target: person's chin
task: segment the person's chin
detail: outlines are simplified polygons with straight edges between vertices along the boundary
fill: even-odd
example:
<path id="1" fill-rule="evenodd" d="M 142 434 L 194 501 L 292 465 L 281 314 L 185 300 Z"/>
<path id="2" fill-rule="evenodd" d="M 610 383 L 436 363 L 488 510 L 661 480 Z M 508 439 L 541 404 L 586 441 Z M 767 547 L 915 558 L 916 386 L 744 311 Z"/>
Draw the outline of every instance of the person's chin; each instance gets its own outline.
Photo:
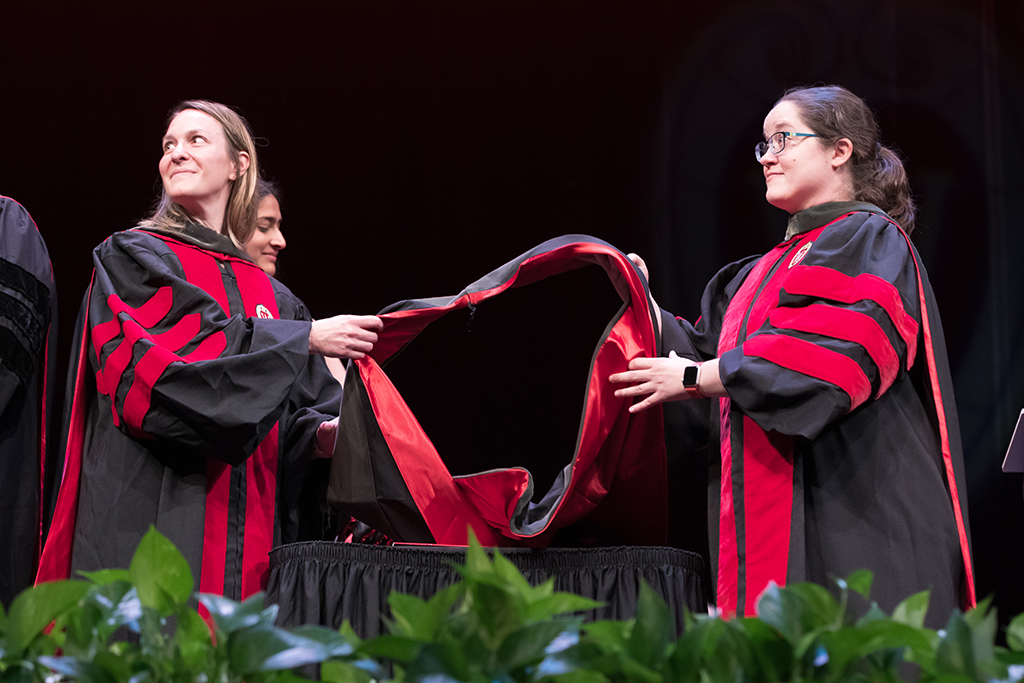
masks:
<path id="1" fill-rule="evenodd" d="M 791 203 L 784 198 L 773 197 L 770 195 L 766 195 L 766 199 L 769 204 L 774 207 L 785 211 L 790 214 L 795 213 L 791 208 Z"/>
<path id="2" fill-rule="evenodd" d="M 166 188 L 168 197 L 173 201 L 187 210 L 191 212 L 196 209 L 196 203 L 193 193 L 189 191 L 189 188 L 181 186 L 184 184 L 178 184 Z"/>

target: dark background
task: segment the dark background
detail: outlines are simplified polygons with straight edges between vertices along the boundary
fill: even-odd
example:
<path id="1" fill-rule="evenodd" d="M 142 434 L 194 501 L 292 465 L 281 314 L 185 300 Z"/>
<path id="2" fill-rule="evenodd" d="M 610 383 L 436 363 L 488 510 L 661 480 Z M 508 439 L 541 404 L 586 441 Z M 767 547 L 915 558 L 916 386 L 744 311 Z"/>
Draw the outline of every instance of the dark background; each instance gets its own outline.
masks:
<path id="1" fill-rule="evenodd" d="M 695 316 L 704 282 L 725 262 L 769 249 L 782 238 L 786 216 L 765 203 L 763 179 L 752 154 L 764 116 L 787 86 L 841 83 L 866 99 L 879 116 L 885 143 L 902 151 L 921 208 L 915 237 L 936 288 L 949 345 L 968 469 L 970 510 L 979 595 L 994 593 L 1003 618 L 1022 611 L 1022 475 L 1002 475 L 998 468 L 1024 398 L 1021 316 L 1024 283 L 1019 264 L 1024 236 L 1015 203 L 1024 191 L 1022 123 L 1024 119 L 1024 3 L 1014 0 L 796 1 L 510 0 L 245 3 L 45 0 L 3 7 L 0 45 L 0 193 L 16 198 L 32 212 L 49 246 L 61 297 L 59 360 L 66 366 L 75 313 L 89 278 L 91 247 L 146 215 L 160 188 L 156 164 L 167 111 L 180 99 L 202 97 L 236 105 L 265 143 L 259 151 L 265 174 L 283 183 L 286 248 L 278 273 L 319 318 L 341 312 L 370 313 L 400 299 L 454 294 L 475 279 L 549 237 L 585 232 L 646 256 L 659 304 L 682 315 Z"/>

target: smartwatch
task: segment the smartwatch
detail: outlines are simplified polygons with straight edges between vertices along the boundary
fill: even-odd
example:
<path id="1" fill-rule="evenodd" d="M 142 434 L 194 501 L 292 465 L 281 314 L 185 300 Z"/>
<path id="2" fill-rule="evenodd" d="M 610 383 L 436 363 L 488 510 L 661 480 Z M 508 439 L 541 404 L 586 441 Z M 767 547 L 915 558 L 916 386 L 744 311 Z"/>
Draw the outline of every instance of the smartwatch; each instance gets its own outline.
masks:
<path id="1" fill-rule="evenodd" d="M 684 370 L 682 381 L 684 389 L 691 398 L 707 398 L 701 392 L 699 388 L 699 382 L 701 363 L 686 366 Z"/>

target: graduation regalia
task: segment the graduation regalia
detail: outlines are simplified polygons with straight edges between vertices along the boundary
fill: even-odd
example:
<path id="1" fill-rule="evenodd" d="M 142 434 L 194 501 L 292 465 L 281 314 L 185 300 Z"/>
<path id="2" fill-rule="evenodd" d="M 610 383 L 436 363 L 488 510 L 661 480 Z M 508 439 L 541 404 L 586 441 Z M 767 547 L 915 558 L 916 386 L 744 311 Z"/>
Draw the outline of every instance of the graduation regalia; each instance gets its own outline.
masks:
<path id="1" fill-rule="evenodd" d="M 145 227 L 115 234 L 94 250 L 94 277 L 80 316 L 71 373 L 66 460 L 55 516 L 40 566 L 39 581 L 62 578 L 75 571 L 127 566 L 141 536 L 152 523 L 182 551 L 199 581 L 199 590 L 239 599 L 262 589 L 270 547 L 304 537 L 298 497 L 308 472 L 316 427 L 336 413 L 340 390 L 321 357 L 308 355 L 310 316 L 296 296 L 241 255 L 227 238 L 201 226 L 191 225 L 175 233 Z"/>
<path id="2" fill-rule="evenodd" d="M 0 521 L 0 603 L 7 607 L 18 592 L 31 585 L 39 552 L 45 505 L 47 436 L 52 396 L 53 354 L 56 320 L 56 291 L 47 248 L 29 213 L 14 200 L 0 195 Z"/>
<path id="3" fill-rule="evenodd" d="M 647 285 L 626 256 L 605 242 L 579 234 L 552 239 L 500 267 L 454 296 L 400 302 L 379 313 L 385 325 L 372 351 L 349 368 L 329 492 L 330 502 L 398 541 L 464 545 L 470 527 L 485 546 L 550 545 L 560 529 L 572 526 L 572 536 L 557 536 L 558 545 L 660 545 L 665 543 L 667 522 L 666 453 L 661 411 L 630 415 L 628 400 L 616 398 L 608 375 L 625 370 L 631 358 L 657 354 L 658 342 Z"/>
<path id="4" fill-rule="evenodd" d="M 666 317 L 678 351 L 698 360 L 720 357 L 719 371 L 729 397 L 712 401 L 713 435 L 717 437 L 719 458 L 712 458 L 709 494 L 712 549 L 718 608 L 726 614 L 754 615 L 756 598 L 769 583 L 812 581 L 823 584 L 863 567 L 874 571 L 873 597 L 886 610 L 916 591 L 931 589 L 931 618 L 943 622 L 953 608 L 973 605 L 974 592 L 962 451 L 941 325 L 926 272 L 908 236 L 875 205 L 841 201 L 813 207 L 792 217 L 791 237 L 764 256 L 735 263 L 720 271 L 706 288 L 697 325 Z"/>

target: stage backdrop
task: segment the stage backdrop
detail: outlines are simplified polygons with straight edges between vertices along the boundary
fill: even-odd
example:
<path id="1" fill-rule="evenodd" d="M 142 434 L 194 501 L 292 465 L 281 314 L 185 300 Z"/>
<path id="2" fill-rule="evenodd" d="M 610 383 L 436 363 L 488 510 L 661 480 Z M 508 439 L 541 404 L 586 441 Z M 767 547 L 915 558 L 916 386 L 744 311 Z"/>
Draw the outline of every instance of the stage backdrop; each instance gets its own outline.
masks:
<path id="1" fill-rule="evenodd" d="M 719 265 L 770 248 L 782 235 L 786 217 L 763 201 L 764 183 L 752 151 L 766 113 L 787 86 L 841 82 L 866 99 L 879 114 L 885 143 L 902 150 L 921 209 L 916 239 L 935 285 L 951 352 L 968 467 L 971 518 L 980 596 L 994 592 L 1003 617 L 1024 610 L 1021 477 L 1001 475 L 998 466 L 1024 398 L 1022 222 L 1014 203 L 1024 194 L 1024 166 L 1019 162 L 1024 118 L 1024 3 L 989 0 L 828 0 L 691 2 L 664 0 L 539 0 L 338 2 L 150 3 L 121 0 L 43 0 L 4 7 L 0 57 L 5 92 L 0 113 L 0 192 L 18 199 L 33 213 L 52 254 L 60 295 L 60 360 L 65 368 L 74 317 L 89 277 L 91 246 L 146 214 L 157 194 L 159 146 L 167 110 L 183 98 L 209 98 L 236 105 L 261 139 L 264 172 L 284 185 L 284 228 L 288 241 L 278 273 L 319 317 L 341 312 L 374 312 L 395 300 L 451 293 L 517 254 L 559 233 L 589 233 L 647 257 L 658 302 L 681 315 L 695 315 L 703 285 Z"/>

